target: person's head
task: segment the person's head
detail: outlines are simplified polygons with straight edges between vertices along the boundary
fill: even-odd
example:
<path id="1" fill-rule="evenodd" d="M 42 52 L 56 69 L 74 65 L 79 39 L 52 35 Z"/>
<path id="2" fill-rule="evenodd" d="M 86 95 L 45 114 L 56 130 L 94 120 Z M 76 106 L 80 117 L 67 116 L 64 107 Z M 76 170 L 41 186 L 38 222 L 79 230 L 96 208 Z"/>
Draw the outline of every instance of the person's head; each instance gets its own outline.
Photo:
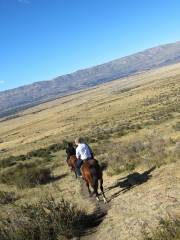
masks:
<path id="1" fill-rule="evenodd" d="M 77 145 L 83 142 L 82 138 L 78 137 L 75 139 L 75 144 Z"/>

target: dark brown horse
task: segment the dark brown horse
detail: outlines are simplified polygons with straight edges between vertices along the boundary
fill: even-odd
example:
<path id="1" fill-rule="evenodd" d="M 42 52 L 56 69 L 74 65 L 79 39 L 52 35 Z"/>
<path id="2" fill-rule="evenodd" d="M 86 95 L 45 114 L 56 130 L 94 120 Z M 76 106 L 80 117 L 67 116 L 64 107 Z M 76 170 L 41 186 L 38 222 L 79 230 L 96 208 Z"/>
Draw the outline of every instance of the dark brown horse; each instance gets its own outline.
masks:
<path id="1" fill-rule="evenodd" d="M 96 196 L 96 198 L 99 202 L 98 189 L 98 184 L 100 181 L 100 189 L 103 196 L 103 199 L 105 203 L 107 202 L 106 199 L 103 188 L 103 175 L 102 170 L 97 160 L 93 159 L 89 160 L 87 160 L 83 161 L 83 163 L 81 167 L 81 172 L 84 180 L 85 180 L 90 196 L 94 193 Z M 69 144 L 66 150 L 67 156 L 67 163 L 68 165 L 75 174 L 76 178 L 77 178 L 76 168 L 77 160 L 76 155 L 74 155 L 75 150 L 73 149 L 73 145 L 71 144 Z M 91 194 L 90 188 L 89 187 L 91 186 L 93 190 L 93 193 Z"/>
<path id="2" fill-rule="evenodd" d="M 93 160 L 85 160 L 82 165 L 81 168 L 81 172 L 84 180 L 88 189 L 89 195 L 95 194 L 96 196 L 96 198 L 99 202 L 98 188 L 99 182 L 100 184 L 100 189 L 103 197 L 104 203 L 107 203 L 103 188 L 103 174 L 102 170 L 97 161 L 98 160 L 91 159 Z M 67 161 L 68 165 L 75 174 L 75 175 L 77 179 L 76 168 L 77 159 L 75 155 L 73 155 L 69 157 Z M 93 191 L 93 193 L 91 193 L 90 186 L 92 187 Z"/>
<path id="3" fill-rule="evenodd" d="M 107 202 L 104 192 L 103 187 L 103 174 L 102 170 L 97 161 L 98 160 L 91 159 L 93 160 L 85 160 L 81 168 L 81 172 L 84 180 L 85 180 L 87 188 L 88 188 L 89 194 L 90 196 L 93 194 L 97 195 L 96 196 L 96 198 L 99 202 L 98 188 L 98 184 L 100 181 L 100 189 L 103 197 L 104 203 L 108 203 Z M 89 186 L 91 186 L 93 190 L 93 192 L 91 195 L 91 192 Z"/>

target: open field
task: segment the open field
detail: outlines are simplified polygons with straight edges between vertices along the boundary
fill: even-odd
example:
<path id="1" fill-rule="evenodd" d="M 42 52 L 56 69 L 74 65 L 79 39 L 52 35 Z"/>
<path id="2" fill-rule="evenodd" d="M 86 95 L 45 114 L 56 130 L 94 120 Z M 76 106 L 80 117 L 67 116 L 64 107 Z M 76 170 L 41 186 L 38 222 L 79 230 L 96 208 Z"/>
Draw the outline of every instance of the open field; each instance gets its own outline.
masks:
<path id="1" fill-rule="evenodd" d="M 78 205 L 79 209 L 89 214 L 93 213 L 97 206 L 95 201 L 86 198 L 82 191 L 82 183 L 74 178 L 73 174 L 69 170 L 66 165 L 63 145 L 64 140 L 71 141 L 77 136 L 84 136 L 92 147 L 98 160 L 109 165 L 104 173 L 106 195 L 109 200 L 107 214 L 102 222 L 91 235 L 82 236 L 82 239 L 123 239 L 142 239 L 142 229 L 148 227 L 155 227 L 161 217 L 180 217 L 180 167 L 179 163 L 180 155 L 180 64 L 140 73 L 136 75 L 109 83 L 66 97 L 31 108 L 7 119 L 0 119 L 0 192 L 9 192 L 7 196 L 0 193 L 1 218 L 14 213 L 14 204 L 20 206 L 26 202 L 33 203 L 46 196 L 52 196 L 58 201 L 62 196 L 67 200 Z M 36 178 L 39 173 L 44 174 L 45 179 L 39 179 L 38 185 L 31 176 Z M 58 149 L 47 150 L 48 147 L 58 143 L 62 144 Z M 148 172 L 153 166 L 157 167 Z M 31 153 L 36 150 L 40 152 Z M 10 156 L 17 156 L 16 159 Z"/>
<path id="2" fill-rule="evenodd" d="M 44 104 L 38 106 L 19 113 L 17 117 L 9 120 L 0 122 L 0 148 L 4 150 L 1 156 L 5 155 L 22 153 L 42 147 L 66 139 L 72 139 L 72 137 L 79 135 L 91 136 L 95 138 L 102 133 L 109 133 L 111 136 L 118 135 L 122 127 L 131 129 L 137 125 L 147 129 L 150 126 L 164 125 L 167 122 L 178 121 L 179 111 L 179 99 L 180 65 L 176 64 L 171 66 L 137 75 L 100 86 L 91 90 L 87 91 Z"/>

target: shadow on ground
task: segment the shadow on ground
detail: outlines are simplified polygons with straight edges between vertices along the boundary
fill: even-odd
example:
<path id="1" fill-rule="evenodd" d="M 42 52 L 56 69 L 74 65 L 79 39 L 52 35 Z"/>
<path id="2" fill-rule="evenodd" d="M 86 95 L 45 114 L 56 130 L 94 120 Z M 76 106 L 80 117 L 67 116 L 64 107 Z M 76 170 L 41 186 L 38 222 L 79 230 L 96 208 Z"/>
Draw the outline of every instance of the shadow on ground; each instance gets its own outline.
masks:
<path id="1" fill-rule="evenodd" d="M 142 173 L 135 172 L 125 177 L 118 179 L 116 183 L 108 188 L 106 190 L 107 193 L 109 191 L 116 188 L 120 189 L 119 191 L 115 193 L 111 196 L 111 200 L 117 197 L 122 193 L 124 193 L 139 185 L 140 185 L 148 181 L 152 176 L 150 173 L 155 170 L 156 167 L 155 166 L 150 169 Z"/>
<path id="2" fill-rule="evenodd" d="M 55 176 L 51 176 L 43 179 L 42 178 L 40 184 L 43 185 L 48 184 L 54 182 L 55 182 L 64 178 L 69 175 L 67 174 L 69 173 L 65 173 L 60 175 Z"/>
<path id="3" fill-rule="evenodd" d="M 97 231 L 97 227 L 102 223 L 107 214 L 107 212 L 108 210 L 104 208 L 103 210 L 101 207 L 97 207 L 96 211 L 95 211 L 91 214 L 88 215 L 81 226 L 81 227 L 80 231 L 79 236 L 87 236 L 91 234 L 96 232 Z"/>
<path id="4" fill-rule="evenodd" d="M 67 175 L 68 177 L 68 173 L 65 173 L 60 175 L 54 176 L 50 179 L 50 182 L 54 182 L 62 179 L 66 177 Z"/>

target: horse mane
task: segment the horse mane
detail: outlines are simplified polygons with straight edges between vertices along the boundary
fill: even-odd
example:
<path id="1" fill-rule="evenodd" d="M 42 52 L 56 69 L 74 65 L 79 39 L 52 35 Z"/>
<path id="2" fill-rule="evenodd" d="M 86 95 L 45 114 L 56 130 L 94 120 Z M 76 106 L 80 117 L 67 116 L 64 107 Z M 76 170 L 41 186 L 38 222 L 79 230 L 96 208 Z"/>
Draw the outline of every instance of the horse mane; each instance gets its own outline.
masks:
<path id="1" fill-rule="evenodd" d="M 72 143 L 70 142 L 68 143 L 67 144 L 66 149 L 66 153 L 68 156 L 69 157 L 73 155 L 75 155 L 76 150 L 75 149 Z"/>

